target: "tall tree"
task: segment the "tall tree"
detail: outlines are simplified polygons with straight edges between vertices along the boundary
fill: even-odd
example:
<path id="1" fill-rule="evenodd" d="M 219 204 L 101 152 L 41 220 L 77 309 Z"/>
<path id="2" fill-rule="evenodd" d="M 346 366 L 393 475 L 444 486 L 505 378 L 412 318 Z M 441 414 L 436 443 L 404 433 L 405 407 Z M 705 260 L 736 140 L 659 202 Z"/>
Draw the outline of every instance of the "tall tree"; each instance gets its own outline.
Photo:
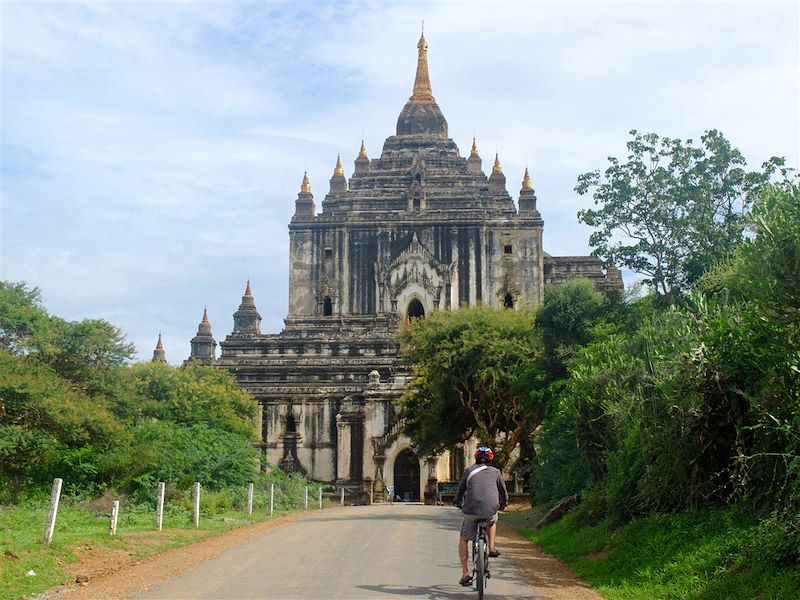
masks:
<path id="1" fill-rule="evenodd" d="M 512 450 L 523 437 L 532 433 L 541 422 L 543 411 L 531 405 L 531 397 L 522 382 L 531 380 L 523 376 L 541 355 L 541 343 L 535 330 L 533 315 L 529 312 L 477 307 L 434 313 L 430 318 L 415 320 L 399 333 L 404 357 L 413 370 L 413 381 L 403 401 L 402 412 L 406 431 L 423 454 L 434 454 L 450 448 L 474 435 L 495 448 L 500 466 L 506 463 Z"/>
<path id="2" fill-rule="evenodd" d="M 646 276 L 645 282 L 659 294 L 665 296 L 690 290 L 702 273 L 742 240 L 746 221 L 745 217 L 763 187 L 778 171 L 786 179 L 788 172 L 782 158 L 774 157 L 763 164 L 761 171 L 747 171 L 745 158 L 719 131 L 709 130 L 701 137 L 702 147 L 694 146 L 692 140 L 661 138 L 655 133 L 642 134 L 632 129 L 627 162 L 609 156 L 610 165 L 602 176 L 598 170 L 580 175 L 575 190 L 582 195 L 592 191 L 596 208 L 578 212 L 579 220 L 597 229 L 589 238 L 595 254 L 611 263 L 624 266 Z"/>

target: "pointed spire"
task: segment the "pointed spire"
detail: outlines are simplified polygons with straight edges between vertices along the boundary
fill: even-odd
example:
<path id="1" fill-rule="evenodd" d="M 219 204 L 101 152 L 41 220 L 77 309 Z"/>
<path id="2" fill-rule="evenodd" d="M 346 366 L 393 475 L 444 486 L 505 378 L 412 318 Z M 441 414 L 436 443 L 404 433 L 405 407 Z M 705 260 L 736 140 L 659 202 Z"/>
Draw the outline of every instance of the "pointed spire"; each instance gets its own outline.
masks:
<path id="1" fill-rule="evenodd" d="M 408 101 L 413 104 L 434 104 L 435 100 L 432 94 L 431 86 L 428 68 L 427 55 L 428 44 L 424 36 L 424 29 L 418 44 L 418 62 L 412 97 Z"/>
<path id="2" fill-rule="evenodd" d="M 211 325 L 208 318 L 207 306 L 205 307 L 202 320 L 198 327 L 197 335 L 190 341 L 191 351 L 189 361 L 195 361 L 210 365 L 215 359 L 215 350 L 217 344 L 212 335 Z"/>
<path id="3" fill-rule="evenodd" d="M 360 149 L 359 151 L 358 158 L 367 158 L 367 156 L 364 141 L 362 137 Z"/>
<path id="4" fill-rule="evenodd" d="M 501 174 L 503 173 L 502 168 L 500 164 L 499 157 L 499 153 L 496 153 L 496 156 L 492 170 L 492 174 Z"/>
<path id="5" fill-rule="evenodd" d="M 473 139 L 471 151 L 469 158 L 467 160 L 467 169 L 469 173 L 478 174 L 482 173 L 482 161 L 478 153 L 475 136 Z"/>
<path id="6" fill-rule="evenodd" d="M 255 301 L 251 291 L 250 279 L 248 278 L 245 292 L 238 310 L 233 314 L 234 322 L 234 328 L 233 333 L 260 334 L 260 327 L 261 317 L 258 312 L 255 305 Z"/>
<path id="7" fill-rule="evenodd" d="M 532 182 L 529 175 L 528 169 L 526 166 L 522 183 L 522 190 L 531 190 L 533 189 Z"/>
<path id="8" fill-rule="evenodd" d="M 472 146 L 470 156 L 471 158 L 478 157 L 479 157 L 478 151 L 476 143 L 476 138 L 473 136 Z"/>
<path id="9" fill-rule="evenodd" d="M 203 314 L 202 321 L 200 322 L 208 324 L 209 322 L 207 310 L 207 307 L 204 307 L 204 312 Z"/>
<path id="10" fill-rule="evenodd" d="M 161 332 L 159 332 L 158 339 L 153 355 L 151 362 L 161 362 L 166 363 L 165 349 L 163 344 Z"/>
<path id="11" fill-rule="evenodd" d="M 355 167 L 354 174 L 358 174 L 367 173 L 369 169 L 370 162 L 367 155 L 363 138 L 362 139 L 361 144 L 358 156 L 355 161 Z"/>
<path id="12" fill-rule="evenodd" d="M 337 160 L 336 165 L 334 171 L 334 176 L 340 177 L 344 177 L 344 173 L 343 168 L 341 161 L 340 155 L 338 153 L 337 155 Z"/>
<path id="13" fill-rule="evenodd" d="M 252 297 L 251 287 L 250 286 L 250 281 L 248 277 L 246 285 L 246 289 L 244 295 Z"/>
<path id="14" fill-rule="evenodd" d="M 301 188 L 300 189 L 301 193 L 311 193 L 311 188 L 309 179 L 307 173 L 307 171 L 304 171 L 304 176 L 301 184 Z"/>

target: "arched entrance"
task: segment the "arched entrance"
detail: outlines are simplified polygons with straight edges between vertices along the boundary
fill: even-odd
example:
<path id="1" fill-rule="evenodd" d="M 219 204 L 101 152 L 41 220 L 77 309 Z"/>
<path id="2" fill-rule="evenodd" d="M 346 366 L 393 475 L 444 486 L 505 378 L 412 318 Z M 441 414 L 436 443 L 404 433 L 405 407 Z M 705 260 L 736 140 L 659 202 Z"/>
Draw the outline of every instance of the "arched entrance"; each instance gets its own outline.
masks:
<path id="1" fill-rule="evenodd" d="M 416 502 L 420 501 L 420 466 L 418 458 L 414 452 L 408 447 L 400 453 L 396 458 L 394 464 L 394 494 L 404 501 L 411 501 Z"/>
<path id="2" fill-rule="evenodd" d="M 406 318 L 410 320 L 414 318 L 422 318 L 425 316 L 425 312 L 424 307 L 418 298 L 414 298 L 409 302 L 406 314 Z"/>

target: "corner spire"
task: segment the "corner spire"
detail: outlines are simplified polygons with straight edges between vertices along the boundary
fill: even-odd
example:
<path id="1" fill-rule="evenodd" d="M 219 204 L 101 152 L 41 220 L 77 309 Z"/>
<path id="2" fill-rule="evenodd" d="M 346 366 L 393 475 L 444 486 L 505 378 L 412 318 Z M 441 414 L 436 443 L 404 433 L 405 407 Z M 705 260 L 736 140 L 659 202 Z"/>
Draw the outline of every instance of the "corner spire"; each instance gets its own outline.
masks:
<path id="1" fill-rule="evenodd" d="M 155 363 L 157 362 L 164 363 L 168 362 L 166 360 L 165 351 L 162 339 L 162 335 L 159 331 L 158 339 L 153 355 L 151 362 Z"/>
<path id="2" fill-rule="evenodd" d="M 492 170 L 492 174 L 502 174 L 502 168 L 499 159 L 499 153 L 496 153 L 496 155 L 494 163 Z"/>
<path id="3" fill-rule="evenodd" d="M 309 179 L 307 173 L 307 171 L 305 171 L 300 190 L 303 193 L 309 193 L 311 192 L 311 188 Z"/>
<path id="4" fill-rule="evenodd" d="M 362 138 L 361 143 L 360 149 L 359 151 L 358 158 L 367 158 L 367 156 L 364 141 Z"/>
<path id="5" fill-rule="evenodd" d="M 530 178 L 528 169 L 526 166 L 522 183 L 522 190 L 531 190 L 533 189 L 532 182 Z"/>
<path id="6" fill-rule="evenodd" d="M 249 277 L 247 280 L 245 293 L 243 294 L 246 296 L 252 296 L 251 288 L 250 286 L 250 282 Z"/>
<path id="7" fill-rule="evenodd" d="M 339 154 L 337 154 L 337 160 L 336 165 L 334 171 L 334 176 L 341 177 L 345 176 L 344 175 L 343 166 L 342 167 L 341 159 Z"/>
<path id="8" fill-rule="evenodd" d="M 473 138 L 470 156 L 471 158 L 478 157 L 479 157 L 478 151 L 476 143 L 476 139 L 474 136 Z"/>
<path id="9" fill-rule="evenodd" d="M 428 44 L 424 36 L 424 29 L 418 44 L 418 61 L 412 97 L 409 98 L 409 102 L 413 104 L 434 104 L 435 102 L 432 92 L 428 68 L 427 55 Z"/>

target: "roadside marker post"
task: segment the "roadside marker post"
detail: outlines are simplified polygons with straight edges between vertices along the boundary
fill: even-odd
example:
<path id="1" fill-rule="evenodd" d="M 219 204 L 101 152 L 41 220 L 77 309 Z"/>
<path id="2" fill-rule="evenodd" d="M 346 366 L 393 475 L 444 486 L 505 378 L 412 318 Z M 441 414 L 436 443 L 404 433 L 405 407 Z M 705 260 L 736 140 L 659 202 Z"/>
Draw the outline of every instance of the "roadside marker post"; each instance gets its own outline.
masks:
<path id="1" fill-rule="evenodd" d="M 164 498 L 165 494 L 165 482 L 159 482 L 157 489 L 157 503 L 156 526 L 157 530 L 160 531 L 162 530 L 163 522 Z"/>
<path id="2" fill-rule="evenodd" d="M 112 510 L 110 518 L 109 535 L 113 536 L 116 534 L 119 512 L 119 500 L 115 500 L 112 504 Z"/>
<path id="3" fill-rule="evenodd" d="M 322 506 L 322 487 L 321 487 L 319 488 L 318 489 L 318 499 L 319 507 L 321 510 Z"/>
<path id="4" fill-rule="evenodd" d="M 271 483 L 270 486 L 269 510 L 270 517 L 271 516 L 273 515 L 274 501 L 274 483 Z"/>
<path id="5" fill-rule="evenodd" d="M 308 486 L 305 486 L 304 503 L 304 510 L 307 510 L 308 508 Z"/>
<path id="6" fill-rule="evenodd" d="M 47 521 L 42 541 L 43 544 L 49 545 L 53 536 L 63 480 L 59 478 L 55 478 L 53 484 Z"/>
<path id="7" fill-rule="evenodd" d="M 195 527 L 199 527 L 200 511 L 200 483 L 195 481 L 194 486 L 194 502 L 193 519 L 193 523 Z"/>
<path id="8" fill-rule="evenodd" d="M 248 484 L 247 507 L 247 511 L 248 517 L 252 517 L 253 503 L 254 486 L 253 482 Z"/>
<path id="9" fill-rule="evenodd" d="M 344 506 L 345 493 L 345 489 L 343 487 L 341 490 L 341 494 L 340 505 L 343 506 Z"/>

